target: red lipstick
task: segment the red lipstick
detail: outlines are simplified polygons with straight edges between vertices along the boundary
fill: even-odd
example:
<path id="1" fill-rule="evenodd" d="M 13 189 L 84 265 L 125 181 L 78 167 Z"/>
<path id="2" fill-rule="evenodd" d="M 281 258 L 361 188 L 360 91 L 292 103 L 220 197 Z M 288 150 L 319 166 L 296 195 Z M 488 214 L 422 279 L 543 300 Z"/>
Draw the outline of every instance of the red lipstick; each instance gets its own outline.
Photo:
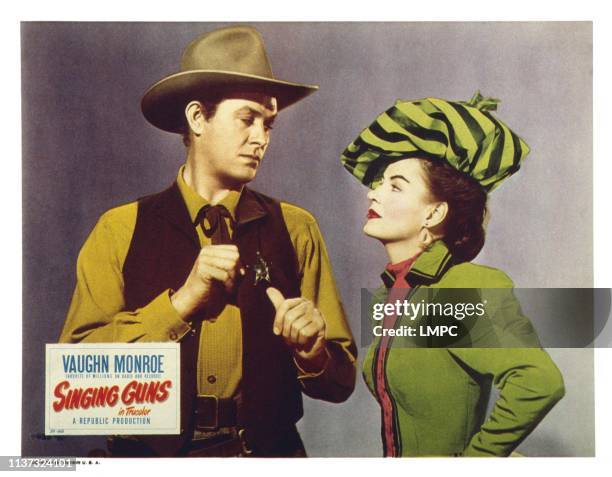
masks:
<path id="1" fill-rule="evenodd" d="M 382 217 L 376 212 L 372 209 L 369 209 L 367 214 L 367 218 L 369 219 L 373 219 L 380 218 Z"/>

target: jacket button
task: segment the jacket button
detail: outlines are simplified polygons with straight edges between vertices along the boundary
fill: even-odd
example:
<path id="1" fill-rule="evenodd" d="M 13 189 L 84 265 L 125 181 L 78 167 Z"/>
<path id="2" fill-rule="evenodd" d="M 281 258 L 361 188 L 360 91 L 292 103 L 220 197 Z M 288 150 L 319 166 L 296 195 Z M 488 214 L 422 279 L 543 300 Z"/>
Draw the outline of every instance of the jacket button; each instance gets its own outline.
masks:
<path id="1" fill-rule="evenodd" d="M 175 331 L 171 331 L 169 334 L 170 339 L 172 340 L 176 340 L 177 338 L 178 337 L 176 332 Z"/>
<path id="2" fill-rule="evenodd" d="M 211 384 L 214 384 L 216 381 L 216 377 L 214 375 L 210 375 L 207 377 L 207 381 Z"/>

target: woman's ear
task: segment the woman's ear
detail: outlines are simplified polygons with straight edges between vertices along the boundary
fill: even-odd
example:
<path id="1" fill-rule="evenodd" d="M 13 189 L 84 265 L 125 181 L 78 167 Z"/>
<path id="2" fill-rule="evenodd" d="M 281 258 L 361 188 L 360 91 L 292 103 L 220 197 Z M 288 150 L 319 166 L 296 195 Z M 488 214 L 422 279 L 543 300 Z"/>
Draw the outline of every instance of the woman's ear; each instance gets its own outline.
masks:
<path id="1" fill-rule="evenodd" d="M 447 215 L 448 211 L 448 202 L 439 202 L 433 205 L 427 217 L 426 222 L 424 226 L 428 228 L 434 228 L 442 223 Z"/>

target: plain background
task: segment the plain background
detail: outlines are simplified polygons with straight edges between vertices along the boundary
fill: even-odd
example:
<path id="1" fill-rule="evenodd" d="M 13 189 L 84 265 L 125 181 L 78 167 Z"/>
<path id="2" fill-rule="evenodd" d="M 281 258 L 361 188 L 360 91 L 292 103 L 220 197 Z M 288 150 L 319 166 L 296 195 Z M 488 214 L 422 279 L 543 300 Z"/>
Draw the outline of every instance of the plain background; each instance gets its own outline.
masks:
<path id="1" fill-rule="evenodd" d="M 321 91 L 279 115 L 270 145 L 255 186 L 263 192 L 306 207 L 319 219 L 351 326 L 358 337 L 360 287 L 375 287 L 386 260 L 382 246 L 361 234 L 367 208 L 366 190 L 340 167 L 339 154 L 373 118 L 396 100 L 432 96 L 466 100 L 479 88 L 483 94 L 503 99 L 497 114 L 530 144 L 532 151 L 520 172 L 501 186 L 491 197 L 487 243 L 476 261 L 505 270 L 519 287 L 592 287 L 592 32 L 591 23 L 268 23 L 254 25 L 261 31 L 277 78 L 320 84 Z M 74 269 L 79 248 L 99 216 L 106 209 L 169 186 L 185 156 L 180 137 L 159 131 L 146 123 L 139 110 L 140 97 L 150 84 L 177 70 L 181 49 L 198 34 L 226 24 L 148 23 L 26 23 L 22 25 L 23 227 L 24 318 L 23 323 L 23 455 L 78 455 L 103 445 L 102 439 L 67 438 L 62 441 L 40 439 L 44 431 L 44 343 L 57 341 L 74 285 Z M 593 367 L 591 350 L 550 350 L 566 379 L 567 395 L 519 450 L 528 455 L 594 455 Z M 360 380 L 348 403 L 337 405 L 306 400 L 305 417 L 299 425 L 310 456 L 380 455 L 379 408 Z"/>

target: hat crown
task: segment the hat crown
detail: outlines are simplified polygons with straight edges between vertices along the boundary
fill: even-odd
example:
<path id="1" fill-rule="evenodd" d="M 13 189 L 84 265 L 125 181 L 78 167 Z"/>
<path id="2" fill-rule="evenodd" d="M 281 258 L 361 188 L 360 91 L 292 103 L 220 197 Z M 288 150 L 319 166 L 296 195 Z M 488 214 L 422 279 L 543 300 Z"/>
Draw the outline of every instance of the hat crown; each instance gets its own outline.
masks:
<path id="1" fill-rule="evenodd" d="M 141 109 L 146 119 L 155 126 L 168 132 L 183 133 L 185 125 L 185 108 L 189 101 L 197 98 L 204 99 L 209 92 L 222 95 L 232 91 L 246 91 L 261 92 L 276 99 L 279 111 L 299 101 L 317 90 L 319 86 L 281 80 L 274 77 L 262 38 L 255 28 L 247 26 L 230 26 L 200 35 L 185 48 L 183 52 L 179 71 L 163 78 L 151 86 L 144 94 L 141 103 Z"/>
<path id="2" fill-rule="evenodd" d="M 489 112 L 497 109 L 498 99 L 484 97 L 477 91 L 471 100 L 455 102 L 432 97 L 409 101 L 399 100 L 390 108 L 378 116 L 346 149 L 340 157 L 344 167 L 364 184 L 371 187 L 380 180 L 387 165 L 398 160 L 409 158 L 444 160 L 452 167 L 476 180 L 488 192 L 499 186 L 502 181 L 519 170 L 521 163 L 529 152 L 529 146 L 504 123 Z"/>
<path id="3" fill-rule="evenodd" d="M 259 76 L 273 79 L 274 78 L 269 60 L 265 51 L 263 40 L 258 32 L 253 28 L 245 26 L 233 26 L 206 33 L 197 38 L 185 48 L 181 61 L 181 71 L 205 70 L 224 71 Z"/>

